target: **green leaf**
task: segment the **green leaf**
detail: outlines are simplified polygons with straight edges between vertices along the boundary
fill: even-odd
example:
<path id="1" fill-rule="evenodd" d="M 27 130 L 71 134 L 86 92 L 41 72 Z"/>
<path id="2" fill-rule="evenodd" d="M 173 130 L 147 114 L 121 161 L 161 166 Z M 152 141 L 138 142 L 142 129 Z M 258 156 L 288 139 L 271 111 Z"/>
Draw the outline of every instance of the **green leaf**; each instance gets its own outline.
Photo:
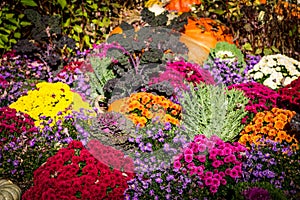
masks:
<path id="1" fill-rule="evenodd" d="M 66 0 L 57 0 L 58 4 L 59 3 L 62 8 L 63 10 L 67 4 Z"/>
<path id="2" fill-rule="evenodd" d="M 256 49 L 255 54 L 257 55 L 262 53 L 262 49 L 261 48 L 257 48 L 259 49 Z"/>
<path id="3" fill-rule="evenodd" d="M 6 19 L 10 19 L 13 18 L 14 14 L 12 13 L 6 13 L 5 16 Z"/>
<path id="4" fill-rule="evenodd" d="M 10 34 L 11 32 L 11 30 L 9 30 L 3 27 L 0 27 L 0 31 L 7 32 L 5 33 Z M 1 33 L 1 35 L 2 35 L 2 34 Z"/>
<path id="5" fill-rule="evenodd" d="M 274 46 L 271 47 L 271 48 L 274 52 L 279 53 L 280 51 Z"/>
<path id="6" fill-rule="evenodd" d="M 4 42 L 7 43 L 8 41 L 8 36 L 2 35 L 0 35 L 0 39 Z"/>
<path id="7" fill-rule="evenodd" d="M 109 27 L 110 23 L 110 19 L 106 17 L 104 17 L 102 21 L 103 27 Z"/>
<path id="8" fill-rule="evenodd" d="M 18 25 L 18 21 L 16 19 L 12 18 L 13 19 L 8 19 L 10 22 L 16 25 Z"/>
<path id="9" fill-rule="evenodd" d="M 20 19 L 21 19 L 26 15 L 24 14 L 19 14 L 18 17 Z"/>
<path id="10" fill-rule="evenodd" d="M 80 39 L 77 35 L 73 35 L 72 37 L 75 41 L 79 42 L 80 40 Z"/>
<path id="11" fill-rule="evenodd" d="M 89 6 L 89 7 L 96 11 L 98 9 L 98 5 L 95 3 Z"/>
<path id="12" fill-rule="evenodd" d="M 18 43 L 16 42 L 18 41 L 14 39 L 10 39 L 10 42 L 14 44 Z"/>
<path id="13" fill-rule="evenodd" d="M 265 48 L 263 51 L 264 55 L 270 55 L 274 52 L 269 48 Z"/>
<path id="14" fill-rule="evenodd" d="M 73 29 L 78 33 L 82 33 L 83 31 L 81 27 L 82 26 L 76 25 L 74 25 Z"/>
<path id="15" fill-rule="evenodd" d="M 23 21 L 19 24 L 21 24 L 21 26 L 27 26 L 33 24 L 31 22 Z"/>
<path id="16" fill-rule="evenodd" d="M 17 32 L 15 32 L 14 35 L 15 38 L 21 38 L 21 33 Z"/>
<path id="17" fill-rule="evenodd" d="M 36 1 L 30 0 L 21 0 L 21 3 L 26 6 L 30 6 L 34 7 L 39 6 L 34 2 Z"/>
<path id="18" fill-rule="evenodd" d="M 250 51 L 252 51 L 253 50 L 251 44 L 247 42 L 247 44 L 246 42 L 243 46 L 243 49 Z"/>
<path id="19" fill-rule="evenodd" d="M 69 27 L 71 22 L 71 19 L 69 17 L 63 25 L 63 27 Z"/>
<path id="20" fill-rule="evenodd" d="M 89 46 L 92 45 L 90 43 L 90 39 L 88 35 L 84 35 L 83 39 L 85 43 Z"/>
<path id="21" fill-rule="evenodd" d="M 226 12 L 224 10 L 220 9 L 215 9 L 217 10 L 213 10 L 212 12 L 217 14 L 220 15 L 224 14 Z"/>

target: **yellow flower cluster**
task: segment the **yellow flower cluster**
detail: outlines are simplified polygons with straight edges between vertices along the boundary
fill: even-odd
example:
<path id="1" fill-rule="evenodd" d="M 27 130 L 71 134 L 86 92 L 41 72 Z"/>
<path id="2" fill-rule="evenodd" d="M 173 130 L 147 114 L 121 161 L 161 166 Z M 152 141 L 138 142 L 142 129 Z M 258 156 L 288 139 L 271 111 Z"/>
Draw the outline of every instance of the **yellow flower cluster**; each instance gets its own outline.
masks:
<path id="1" fill-rule="evenodd" d="M 276 108 L 274 108 L 270 111 L 258 112 L 253 119 L 250 124 L 249 124 L 242 130 L 240 134 L 241 136 L 239 140 L 240 143 L 246 145 L 247 143 L 251 144 L 252 143 L 259 144 L 258 140 L 264 135 L 264 138 L 272 140 L 280 143 L 284 141 L 290 144 L 292 144 L 292 148 L 298 148 L 298 141 L 292 136 L 286 133 L 284 129 L 285 125 L 290 122 L 291 118 L 297 113 L 294 111 L 287 110 Z"/>
<path id="2" fill-rule="evenodd" d="M 151 120 L 156 118 L 160 121 L 165 122 L 169 122 L 174 125 L 179 125 L 179 121 L 181 118 L 181 106 L 172 102 L 168 99 L 163 96 L 158 96 L 151 93 L 143 92 L 142 92 L 132 94 L 121 107 L 120 110 L 121 113 L 124 114 L 136 124 L 140 124 L 141 127 L 143 127 Z"/>
<path id="3" fill-rule="evenodd" d="M 42 82 L 37 84 L 36 85 L 36 90 L 29 91 L 26 95 L 19 98 L 16 102 L 12 103 L 9 107 L 28 114 L 35 120 L 35 125 L 38 126 L 45 120 L 40 120 L 40 116 L 44 116 L 49 117 L 53 119 L 53 123 L 49 125 L 54 125 L 56 121 L 60 119 L 63 120 L 63 117 L 71 113 L 68 109 L 73 101 L 73 93 L 68 85 L 60 82 L 54 83 Z M 56 115 L 60 112 L 62 112 L 62 115 Z"/>

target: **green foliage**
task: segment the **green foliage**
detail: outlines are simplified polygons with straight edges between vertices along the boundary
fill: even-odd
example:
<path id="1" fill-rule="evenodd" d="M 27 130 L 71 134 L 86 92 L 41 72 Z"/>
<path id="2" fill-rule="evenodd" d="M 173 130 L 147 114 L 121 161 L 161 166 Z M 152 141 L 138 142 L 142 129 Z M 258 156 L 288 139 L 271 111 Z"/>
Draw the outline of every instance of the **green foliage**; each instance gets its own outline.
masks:
<path id="1" fill-rule="evenodd" d="M 200 17 L 207 17 L 219 20 L 229 27 L 235 39 L 238 43 L 238 47 L 242 49 L 243 53 L 249 53 L 263 56 L 278 53 L 283 54 L 298 60 L 300 59 L 300 43 L 298 42 L 300 39 L 299 18 L 294 14 L 300 12 L 291 6 L 284 8 L 283 4 L 278 4 L 279 1 L 275 0 L 267 0 L 265 4 L 260 4 L 260 1 L 254 0 L 241 1 L 235 0 L 221 1 L 223 0 L 204 0 L 200 6 L 198 6 L 194 12 Z M 296 0 L 288 2 L 297 5 Z M 279 8 L 283 11 L 278 12 Z"/>
<path id="2" fill-rule="evenodd" d="M 231 44 L 227 42 L 218 42 L 215 48 L 211 49 L 210 53 L 210 57 L 211 57 L 213 61 L 215 58 L 219 58 L 223 60 L 234 61 L 239 61 L 237 62 L 244 64 L 242 65 L 246 65 L 245 61 L 244 60 L 244 55 L 240 49 L 234 44 Z"/>
<path id="3" fill-rule="evenodd" d="M 95 72 L 87 72 L 88 77 L 89 75 L 91 90 L 91 98 L 94 99 L 98 96 L 101 95 L 105 96 L 104 95 L 103 86 L 105 85 L 108 80 L 115 78 L 115 75 L 114 75 L 112 70 L 108 69 L 111 64 L 112 63 L 111 58 L 102 58 L 95 56 L 90 56 L 89 59 L 89 61 L 94 71 Z"/>
<path id="4" fill-rule="evenodd" d="M 17 43 L 17 40 L 21 38 L 21 31 L 23 27 L 30 25 L 30 22 L 24 20 L 24 14 L 19 14 L 15 12 L 14 11 L 14 6 L 11 4 L 2 3 L 2 5 L 0 5 L 0 55 L 1 55 L 5 52 L 11 49 L 13 45 Z"/>
<path id="5" fill-rule="evenodd" d="M 192 137 L 198 134 L 204 134 L 207 138 L 215 134 L 225 141 L 233 141 L 235 138 L 243 128 L 243 125 L 241 124 L 241 120 L 247 113 L 243 107 L 250 101 L 244 96 L 243 92 L 236 90 L 228 90 L 225 86 L 221 86 L 207 85 L 203 83 L 199 83 L 196 88 L 189 91 L 182 91 L 183 98 L 180 102 L 184 110 L 183 117 L 183 122 L 187 133 Z M 190 86 L 192 89 L 193 87 L 191 84 Z"/>

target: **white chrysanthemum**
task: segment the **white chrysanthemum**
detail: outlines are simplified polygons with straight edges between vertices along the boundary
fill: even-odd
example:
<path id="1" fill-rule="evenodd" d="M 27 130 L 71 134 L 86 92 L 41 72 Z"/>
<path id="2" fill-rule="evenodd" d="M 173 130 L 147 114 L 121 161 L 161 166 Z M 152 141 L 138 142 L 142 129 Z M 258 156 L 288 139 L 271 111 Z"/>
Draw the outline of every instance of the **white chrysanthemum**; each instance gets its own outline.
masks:
<path id="1" fill-rule="evenodd" d="M 275 89 L 273 90 L 277 89 L 277 84 L 274 82 L 269 78 L 268 78 L 263 82 L 263 86 L 264 85 L 271 88 L 271 89 Z"/>
<path id="2" fill-rule="evenodd" d="M 283 77 L 282 73 L 272 73 L 270 77 L 268 78 L 270 79 L 274 82 L 275 82 L 276 85 L 280 85 L 283 78 Z"/>
<path id="3" fill-rule="evenodd" d="M 258 71 L 259 72 L 256 72 L 253 76 L 254 80 L 255 80 L 263 78 L 264 74 L 263 73 Z"/>
<path id="4" fill-rule="evenodd" d="M 283 83 L 283 86 L 289 85 L 292 81 L 297 79 L 297 77 L 291 77 L 293 78 L 289 77 L 286 77 Z"/>
<path id="5" fill-rule="evenodd" d="M 217 51 L 216 53 L 216 57 L 220 59 L 221 60 L 226 60 L 232 62 L 235 60 L 235 54 L 234 56 L 233 52 L 229 51 Z"/>
<path id="6" fill-rule="evenodd" d="M 268 66 L 264 66 L 260 68 L 262 69 L 260 70 L 264 75 L 273 74 L 271 73 L 276 73 L 276 70 L 275 69 Z"/>

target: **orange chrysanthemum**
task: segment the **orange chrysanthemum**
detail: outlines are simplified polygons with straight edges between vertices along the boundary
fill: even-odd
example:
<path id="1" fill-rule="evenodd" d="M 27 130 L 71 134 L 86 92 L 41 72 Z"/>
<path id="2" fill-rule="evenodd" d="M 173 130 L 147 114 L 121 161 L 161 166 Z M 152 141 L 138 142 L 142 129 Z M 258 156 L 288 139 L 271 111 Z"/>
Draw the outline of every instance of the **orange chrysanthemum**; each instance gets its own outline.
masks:
<path id="1" fill-rule="evenodd" d="M 272 137 L 273 136 L 274 138 L 277 134 L 277 131 L 273 128 L 271 128 L 268 133 L 268 135 Z"/>
<path id="2" fill-rule="evenodd" d="M 248 133 L 252 131 L 253 131 L 253 126 L 251 125 L 247 125 L 244 129 L 246 133 Z"/>
<path id="3" fill-rule="evenodd" d="M 281 120 L 276 120 L 278 121 L 275 121 L 274 127 L 278 130 L 279 130 L 283 129 L 286 123 L 285 122 Z"/>
<path id="4" fill-rule="evenodd" d="M 278 136 L 281 140 L 285 140 L 286 138 L 286 132 L 284 131 L 279 131 L 277 134 L 277 138 Z"/>
<path id="5" fill-rule="evenodd" d="M 260 118 L 264 118 L 265 114 L 266 113 L 260 112 L 258 112 L 255 117 Z"/>
<path id="6" fill-rule="evenodd" d="M 268 123 L 273 123 L 274 121 L 274 115 L 270 113 L 267 113 L 264 118 L 264 121 Z"/>
<path id="7" fill-rule="evenodd" d="M 287 121 L 288 117 L 286 112 L 286 114 L 280 113 L 280 114 L 276 116 L 276 120 Z"/>
<path id="8" fill-rule="evenodd" d="M 262 133 L 267 135 L 270 129 L 269 127 L 265 126 L 261 128 L 260 131 Z"/>
<path id="9" fill-rule="evenodd" d="M 262 124 L 264 122 L 264 118 L 260 117 L 259 117 L 255 119 L 254 123 L 257 124 Z"/>

